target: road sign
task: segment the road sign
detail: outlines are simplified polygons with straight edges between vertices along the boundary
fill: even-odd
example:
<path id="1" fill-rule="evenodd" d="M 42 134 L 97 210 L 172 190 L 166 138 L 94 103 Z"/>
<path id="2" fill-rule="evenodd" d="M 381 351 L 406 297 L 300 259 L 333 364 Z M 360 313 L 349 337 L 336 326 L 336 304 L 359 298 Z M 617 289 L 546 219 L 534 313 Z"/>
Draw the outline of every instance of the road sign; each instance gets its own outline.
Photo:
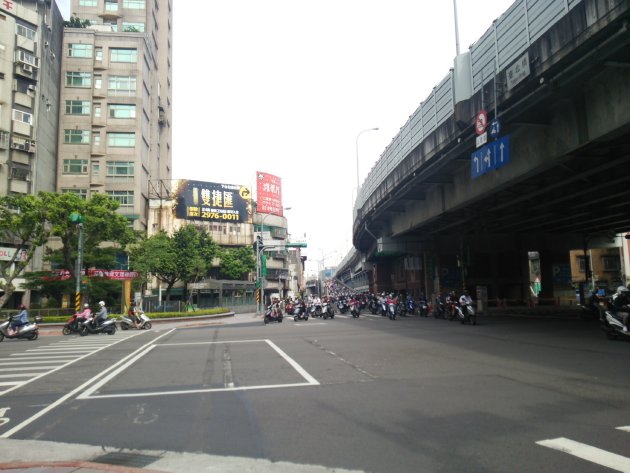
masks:
<path id="1" fill-rule="evenodd" d="M 509 135 L 505 135 L 490 144 L 485 146 L 471 154 L 471 177 L 474 179 L 492 170 L 498 169 L 509 162 Z"/>
<path id="2" fill-rule="evenodd" d="M 488 123 L 487 118 L 487 114 L 485 110 L 480 110 L 477 115 L 475 122 L 475 131 L 477 135 L 480 135 L 484 133 L 486 129 Z"/>
<path id="3" fill-rule="evenodd" d="M 487 143 L 488 139 L 487 140 L 488 134 L 489 133 L 485 132 L 476 137 L 476 148 L 478 148 L 482 146 Z"/>
<path id="4" fill-rule="evenodd" d="M 489 133 L 492 138 L 498 138 L 500 131 L 500 123 L 498 119 L 494 119 L 490 124 L 489 129 L 490 127 Z"/>

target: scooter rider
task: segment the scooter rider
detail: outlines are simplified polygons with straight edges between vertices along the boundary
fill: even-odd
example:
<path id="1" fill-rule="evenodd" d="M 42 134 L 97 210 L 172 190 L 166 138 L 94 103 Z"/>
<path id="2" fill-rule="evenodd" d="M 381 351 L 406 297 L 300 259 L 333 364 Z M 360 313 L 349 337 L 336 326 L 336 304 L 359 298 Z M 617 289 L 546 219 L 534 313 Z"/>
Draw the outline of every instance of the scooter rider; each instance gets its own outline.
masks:
<path id="1" fill-rule="evenodd" d="M 459 300 L 459 304 L 463 311 L 466 305 L 472 305 L 473 302 L 467 290 L 464 290 L 463 294 L 460 296 Z"/>
<path id="2" fill-rule="evenodd" d="M 626 332 L 628 331 L 628 325 L 630 318 L 629 306 L 630 304 L 630 291 L 626 287 L 620 286 L 617 288 L 617 292 L 613 300 L 613 309 L 614 313 L 622 319 L 623 327 L 623 331 Z"/>
<path id="3" fill-rule="evenodd" d="M 85 309 L 81 312 L 77 313 L 77 318 L 80 318 L 84 320 L 88 318 L 92 313 L 88 303 L 85 303 L 83 307 Z"/>
<path id="4" fill-rule="evenodd" d="M 130 318 L 138 330 L 141 326 L 139 318 L 139 310 L 137 306 L 135 301 L 132 301 L 129 308 L 128 313 L 129 318 Z"/>
<path id="5" fill-rule="evenodd" d="M 9 335 L 11 336 L 19 333 L 19 327 L 28 324 L 28 313 L 25 305 L 21 304 L 18 308 L 21 312 L 11 321 Z"/>
<path id="6" fill-rule="evenodd" d="M 101 325 L 104 321 L 106 321 L 108 317 L 108 313 L 104 301 L 100 301 L 99 304 L 99 308 L 100 306 L 99 312 L 96 314 L 95 321 L 97 325 Z"/>

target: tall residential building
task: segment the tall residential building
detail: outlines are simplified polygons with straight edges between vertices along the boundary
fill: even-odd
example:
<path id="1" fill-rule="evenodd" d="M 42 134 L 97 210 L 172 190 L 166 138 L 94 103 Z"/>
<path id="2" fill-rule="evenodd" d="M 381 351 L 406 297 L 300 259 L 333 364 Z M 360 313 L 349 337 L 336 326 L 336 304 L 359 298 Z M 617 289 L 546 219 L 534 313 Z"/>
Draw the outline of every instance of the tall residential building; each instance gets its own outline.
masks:
<path id="1" fill-rule="evenodd" d="M 1 0 L 0 5 L 0 195 L 15 194 L 34 194 L 40 191 L 55 191 L 56 185 L 60 75 L 63 22 L 61 14 L 52 0 Z M 15 307 L 21 302 L 28 303 L 28 293 L 23 286 L 24 278 L 18 278 L 13 281 L 16 291 L 6 307 Z M 0 260 L 11 261 L 15 254 L 15 241 L 0 241 Z M 43 251 L 38 249 L 31 263 L 31 269 L 38 270 L 42 268 Z"/>
<path id="2" fill-rule="evenodd" d="M 57 191 L 72 192 L 88 197 L 96 193 L 103 193 L 120 202 L 119 212 L 129 218 L 136 230 L 147 230 L 150 183 L 169 181 L 172 175 L 171 125 L 172 71 L 172 0 L 72 0 L 71 17 L 90 24 L 85 27 L 66 27 L 64 31 Z"/>

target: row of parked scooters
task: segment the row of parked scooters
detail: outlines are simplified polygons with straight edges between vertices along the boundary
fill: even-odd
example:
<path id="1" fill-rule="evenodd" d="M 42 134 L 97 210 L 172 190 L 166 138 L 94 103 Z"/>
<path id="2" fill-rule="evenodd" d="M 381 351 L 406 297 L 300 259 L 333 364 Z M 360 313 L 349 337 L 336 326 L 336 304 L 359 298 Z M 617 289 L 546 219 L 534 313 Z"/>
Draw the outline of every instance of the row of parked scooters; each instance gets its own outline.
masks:
<path id="1" fill-rule="evenodd" d="M 306 321 L 311 317 L 320 317 L 324 319 L 334 319 L 335 312 L 331 300 L 318 301 L 320 300 L 306 301 L 300 299 L 296 301 L 290 300 L 284 304 L 284 311 L 280 300 L 273 300 L 271 305 L 266 308 L 264 316 L 264 323 L 277 322 L 281 323 L 285 315 L 292 316 L 295 322 L 302 320 Z"/>

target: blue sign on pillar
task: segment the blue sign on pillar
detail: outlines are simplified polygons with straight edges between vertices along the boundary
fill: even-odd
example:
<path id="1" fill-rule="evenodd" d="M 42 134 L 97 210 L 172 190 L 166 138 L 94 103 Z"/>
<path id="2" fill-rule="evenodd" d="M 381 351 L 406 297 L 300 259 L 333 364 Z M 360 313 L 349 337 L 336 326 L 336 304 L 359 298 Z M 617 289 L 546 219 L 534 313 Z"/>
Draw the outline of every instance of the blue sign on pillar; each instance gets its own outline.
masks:
<path id="1" fill-rule="evenodd" d="M 471 156 L 471 175 L 473 179 L 477 178 L 490 171 L 498 169 L 509 162 L 509 135 L 507 135 L 475 151 Z"/>

